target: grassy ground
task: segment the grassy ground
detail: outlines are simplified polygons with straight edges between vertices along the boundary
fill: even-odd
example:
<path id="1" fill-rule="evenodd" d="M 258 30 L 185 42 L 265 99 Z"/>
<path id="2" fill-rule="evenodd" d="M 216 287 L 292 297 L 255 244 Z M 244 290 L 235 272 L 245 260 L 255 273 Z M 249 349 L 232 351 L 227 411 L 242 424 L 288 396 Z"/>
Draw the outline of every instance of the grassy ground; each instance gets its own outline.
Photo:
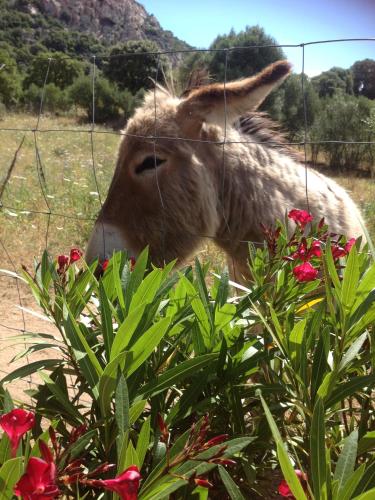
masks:
<path id="1" fill-rule="evenodd" d="M 40 121 L 38 133 L 11 130 L 7 131 L 0 130 L 0 187 L 12 162 L 14 155 L 24 136 L 25 138 L 10 179 L 5 188 L 2 199 L 4 207 L 0 213 L 0 241 L 17 265 L 22 263 L 29 264 L 34 256 L 39 255 L 46 246 L 53 253 L 63 253 L 73 246 L 84 247 L 95 217 L 100 208 L 100 201 L 104 199 L 113 172 L 119 140 L 119 136 L 102 127 L 97 127 L 93 139 L 93 156 L 92 151 L 91 136 L 88 125 L 78 125 L 73 118 L 43 116 Z M 367 220 L 370 233 L 375 237 L 375 180 L 341 176 L 336 179 L 349 191 L 361 208 Z M 37 123 L 34 115 L 9 115 L 0 122 L 0 128 L 33 129 Z M 203 255 L 210 257 L 215 263 L 221 263 L 224 258 L 208 243 L 202 250 Z M 43 172 L 38 167 L 37 155 L 38 153 Z M 43 174 L 45 178 L 45 183 L 40 180 Z M 54 214 L 48 218 L 47 212 Z M 95 169 L 97 184 L 94 174 Z"/>

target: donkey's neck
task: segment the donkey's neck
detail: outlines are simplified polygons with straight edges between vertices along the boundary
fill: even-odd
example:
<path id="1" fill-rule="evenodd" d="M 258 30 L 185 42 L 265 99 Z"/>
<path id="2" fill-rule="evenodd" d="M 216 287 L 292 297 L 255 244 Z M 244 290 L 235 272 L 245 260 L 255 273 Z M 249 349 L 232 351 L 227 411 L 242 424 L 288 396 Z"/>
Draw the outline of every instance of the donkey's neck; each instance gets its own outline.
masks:
<path id="1" fill-rule="evenodd" d="M 271 225 L 296 203 L 301 207 L 300 192 L 291 193 L 294 177 L 299 185 L 302 166 L 282 148 L 276 148 L 264 142 L 259 143 L 256 135 L 244 135 L 237 130 L 231 129 L 227 135 L 227 142 L 224 146 L 224 155 L 222 147 L 216 147 L 215 157 L 218 192 L 218 212 L 220 223 L 216 235 L 217 244 L 229 253 L 233 254 L 247 252 L 246 241 L 262 242 L 263 238 L 262 225 Z"/>

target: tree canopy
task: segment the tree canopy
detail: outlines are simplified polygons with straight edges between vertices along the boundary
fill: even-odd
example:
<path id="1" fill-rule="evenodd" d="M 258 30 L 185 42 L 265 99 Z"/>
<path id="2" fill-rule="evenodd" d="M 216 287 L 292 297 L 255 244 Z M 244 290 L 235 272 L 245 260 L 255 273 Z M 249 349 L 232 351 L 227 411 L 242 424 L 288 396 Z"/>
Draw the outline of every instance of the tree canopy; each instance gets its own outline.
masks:
<path id="1" fill-rule="evenodd" d="M 357 95 L 361 95 L 366 97 L 370 99 L 375 99 L 375 60 L 371 59 L 366 59 L 359 61 L 355 62 L 351 69 L 353 74 L 354 86 L 354 93 Z"/>

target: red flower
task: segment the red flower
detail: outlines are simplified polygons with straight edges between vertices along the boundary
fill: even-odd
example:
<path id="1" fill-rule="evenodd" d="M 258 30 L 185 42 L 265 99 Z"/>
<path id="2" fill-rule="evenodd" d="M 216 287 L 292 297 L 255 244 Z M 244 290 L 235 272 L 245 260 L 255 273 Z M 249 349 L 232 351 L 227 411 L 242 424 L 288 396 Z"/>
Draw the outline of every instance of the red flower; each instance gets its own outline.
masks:
<path id="1" fill-rule="evenodd" d="M 298 266 L 297 266 L 293 269 L 293 273 L 298 282 L 307 282 L 315 280 L 318 274 L 318 270 L 312 266 L 309 262 L 304 262 L 304 263 Z"/>
<path id="2" fill-rule="evenodd" d="M 57 271 L 60 275 L 61 274 L 65 273 L 66 270 L 69 265 L 69 257 L 64 255 L 60 255 L 57 257 L 58 267 Z"/>
<path id="3" fill-rule="evenodd" d="M 278 488 L 278 493 L 283 497 L 289 498 L 291 499 L 295 499 L 295 498 L 288 485 L 286 481 L 282 480 Z M 299 470 L 295 470 L 295 472 L 300 481 L 302 486 L 305 491 L 307 490 L 307 478 L 306 474 Z"/>
<path id="4" fill-rule="evenodd" d="M 294 209 L 288 213 L 288 217 L 293 220 L 302 231 L 303 231 L 308 222 L 310 222 L 313 220 L 313 216 L 306 211 L 302 210 Z"/>
<path id="5" fill-rule="evenodd" d="M 107 259 L 105 260 L 101 263 L 101 264 L 102 271 L 104 272 L 107 268 L 109 264 L 109 260 Z"/>
<path id="6" fill-rule="evenodd" d="M 137 493 L 139 488 L 139 484 L 141 476 L 139 470 L 137 466 L 131 466 L 115 478 L 106 480 L 92 480 L 90 484 L 96 487 L 101 487 L 114 492 L 120 496 L 122 500 L 137 500 Z"/>
<path id="7" fill-rule="evenodd" d="M 5 414 L 0 417 L 0 425 L 9 438 L 11 443 L 12 456 L 15 457 L 16 455 L 20 440 L 24 434 L 28 432 L 34 425 L 35 421 L 35 417 L 34 413 L 27 411 L 23 409 L 13 409 L 13 410 Z"/>
<path id="8" fill-rule="evenodd" d="M 49 500 L 58 496 L 60 492 L 56 483 L 56 472 L 55 463 L 35 457 L 31 457 L 29 461 L 25 472 L 14 488 L 15 495 L 22 496 L 23 500 Z"/>
<path id="9" fill-rule="evenodd" d="M 208 480 L 200 478 L 195 478 L 194 481 L 197 486 L 200 486 L 204 488 L 211 488 L 214 486 Z"/>
<path id="10" fill-rule="evenodd" d="M 356 239 L 354 238 L 352 238 L 348 240 L 344 247 L 344 248 L 347 253 L 348 254 L 356 242 Z"/>
<path id="11" fill-rule="evenodd" d="M 228 434 L 224 434 L 216 436 L 215 436 L 205 443 L 204 448 L 209 448 L 222 443 L 227 440 L 228 440 L 229 436 Z"/>
<path id="12" fill-rule="evenodd" d="M 75 248 L 72 248 L 70 252 L 70 263 L 71 263 L 78 261 L 82 257 L 82 253 L 79 249 Z"/>
<path id="13" fill-rule="evenodd" d="M 302 238 L 301 242 L 298 247 L 296 251 L 290 256 L 293 259 L 299 259 L 305 262 L 309 261 L 312 257 L 321 257 L 322 253 L 319 240 L 314 240 L 311 245 L 311 246 L 308 250 L 307 245 L 306 238 Z"/>
<path id="14" fill-rule="evenodd" d="M 332 245 L 331 249 L 334 260 L 336 260 L 339 258 L 346 256 L 350 251 L 354 244 L 355 244 L 356 240 L 355 238 L 350 238 L 352 239 L 348 240 L 344 247 L 342 247 L 337 244 Z"/>
<path id="15" fill-rule="evenodd" d="M 136 263 L 136 260 L 132 255 L 129 260 L 130 262 L 130 270 L 133 271 Z"/>

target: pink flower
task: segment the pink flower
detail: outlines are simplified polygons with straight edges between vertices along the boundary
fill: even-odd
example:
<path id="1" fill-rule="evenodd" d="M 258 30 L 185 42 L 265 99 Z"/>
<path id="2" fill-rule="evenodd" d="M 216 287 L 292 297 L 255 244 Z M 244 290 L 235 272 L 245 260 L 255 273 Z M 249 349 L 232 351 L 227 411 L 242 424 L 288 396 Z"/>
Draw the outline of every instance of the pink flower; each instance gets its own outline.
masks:
<path id="1" fill-rule="evenodd" d="M 82 255 L 82 251 L 76 248 L 72 248 L 70 252 L 70 263 L 76 262 L 77 261 L 81 259 Z"/>
<path id="2" fill-rule="evenodd" d="M 288 485 L 286 481 L 282 480 L 279 485 L 278 490 L 279 495 L 286 498 L 295 499 L 295 498 Z M 306 492 L 307 486 L 307 478 L 306 474 L 302 472 L 303 471 L 297 469 L 295 472 L 300 481 L 303 488 Z"/>
<path id="3" fill-rule="evenodd" d="M 32 457 L 29 460 L 26 471 L 15 486 L 14 491 L 16 495 L 21 496 L 23 500 L 49 500 L 58 496 L 60 492 L 56 483 L 56 468 L 54 463 L 50 461 L 46 461 L 40 458 Z"/>
<path id="4" fill-rule="evenodd" d="M 127 469 L 115 478 L 106 480 L 94 480 L 90 481 L 90 485 L 97 487 L 101 487 L 114 492 L 120 496 L 122 500 L 137 500 L 137 495 L 139 487 L 139 483 L 141 478 L 138 467 L 133 465 Z"/>
<path id="5" fill-rule="evenodd" d="M 294 277 L 300 282 L 307 282 L 315 280 L 318 274 L 318 270 L 312 266 L 309 262 L 304 262 L 304 263 L 300 265 L 295 267 L 293 270 Z"/>
<path id="6" fill-rule="evenodd" d="M 29 431 L 34 425 L 35 421 L 35 417 L 34 413 L 27 411 L 23 409 L 13 409 L 13 410 L 5 414 L 0 417 L 0 425 L 9 438 L 11 443 L 12 456 L 15 457 L 16 456 L 19 443 L 23 435 Z"/>
<path id="7" fill-rule="evenodd" d="M 288 218 L 292 219 L 302 231 L 303 231 L 307 224 L 307 223 L 312 221 L 313 220 L 313 216 L 306 211 L 303 210 L 293 209 L 288 213 Z"/>

